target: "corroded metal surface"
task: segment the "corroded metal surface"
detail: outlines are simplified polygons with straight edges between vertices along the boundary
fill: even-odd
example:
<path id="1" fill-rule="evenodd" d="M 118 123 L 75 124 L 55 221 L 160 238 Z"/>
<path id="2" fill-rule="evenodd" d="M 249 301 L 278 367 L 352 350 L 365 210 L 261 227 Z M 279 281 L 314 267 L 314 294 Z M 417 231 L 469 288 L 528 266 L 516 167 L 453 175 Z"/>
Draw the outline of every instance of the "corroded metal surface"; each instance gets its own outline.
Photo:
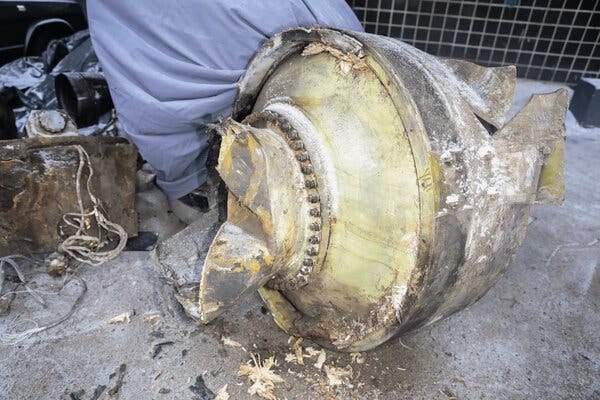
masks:
<path id="1" fill-rule="evenodd" d="M 199 303 L 202 321 L 208 322 L 247 291 L 259 288 L 279 326 L 291 334 L 310 338 L 346 352 L 370 349 L 394 335 L 437 320 L 463 308 L 480 298 L 496 281 L 511 262 L 525 234 L 530 205 L 536 202 L 560 203 L 564 195 L 564 121 L 567 99 L 566 91 L 534 96 L 521 112 L 505 124 L 515 85 L 515 67 L 484 68 L 464 61 L 438 59 L 392 38 L 324 29 L 296 29 L 275 36 L 259 52 L 242 79 L 233 117 L 226 125 L 218 168 L 230 191 L 228 220 L 216 237 L 204 266 Z M 311 265 L 305 280 L 298 284 L 298 270 L 305 263 Z M 318 217 L 318 236 L 313 235 L 315 224 L 309 217 Z M 311 196 L 318 196 L 318 207 L 311 207 Z"/>
<path id="2" fill-rule="evenodd" d="M 74 122 L 67 113 L 61 110 L 32 110 L 30 113 L 26 123 L 26 131 L 28 137 L 34 137 L 38 136 L 45 137 L 72 136 L 77 136 L 78 132 L 77 127 Z"/>
<path id="3" fill-rule="evenodd" d="M 91 184 L 91 189 L 101 201 L 109 220 L 121 225 L 130 236 L 137 236 L 137 216 L 134 208 L 137 149 L 122 139 L 93 137 L 70 137 L 48 138 L 38 137 L 1 142 L 0 147 L 0 256 L 16 253 L 23 254 L 54 251 L 67 232 L 61 232 L 64 228 L 61 223 L 63 214 L 78 211 L 76 188 L 76 175 L 80 160 L 76 145 L 80 145 L 89 153 L 94 173 Z M 82 192 L 84 208 L 89 211 L 90 202 L 82 181 Z"/>

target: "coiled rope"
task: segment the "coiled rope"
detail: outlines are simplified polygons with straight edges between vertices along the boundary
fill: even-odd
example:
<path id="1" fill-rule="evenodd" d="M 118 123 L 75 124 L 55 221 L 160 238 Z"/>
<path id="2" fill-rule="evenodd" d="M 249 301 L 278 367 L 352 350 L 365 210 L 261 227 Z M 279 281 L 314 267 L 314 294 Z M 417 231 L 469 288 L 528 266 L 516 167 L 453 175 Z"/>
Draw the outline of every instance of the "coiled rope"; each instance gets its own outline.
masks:
<path id="1" fill-rule="evenodd" d="M 58 247 L 58 252 L 63 253 L 80 262 L 96 266 L 101 264 L 118 256 L 124 248 L 128 237 L 126 232 L 122 226 L 108 220 L 97 197 L 92 193 L 90 185 L 94 172 L 89 155 L 81 145 L 72 146 L 78 151 L 79 163 L 76 179 L 76 190 L 79 213 L 67 213 L 62 217 L 65 224 L 76 229 L 75 233 L 67 237 Z M 91 212 L 85 212 L 82 195 L 82 177 L 86 166 L 89 171 L 85 187 L 92 204 Z M 119 239 L 117 246 L 108 250 L 102 250 L 109 242 L 108 237 L 111 233 L 117 235 Z M 98 233 L 96 237 L 85 232 L 91 225 L 89 219 L 94 218 L 98 227 Z M 101 231 L 107 232 L 104 236 Z"/>

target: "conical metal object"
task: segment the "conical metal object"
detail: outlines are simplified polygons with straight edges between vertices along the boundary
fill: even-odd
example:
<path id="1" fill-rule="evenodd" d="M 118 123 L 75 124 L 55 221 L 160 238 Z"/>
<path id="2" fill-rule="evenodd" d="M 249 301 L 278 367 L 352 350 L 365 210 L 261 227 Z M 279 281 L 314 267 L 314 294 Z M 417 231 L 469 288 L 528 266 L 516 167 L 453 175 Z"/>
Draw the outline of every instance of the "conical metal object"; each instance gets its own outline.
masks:
<path id="1" fill-rule="evenodd" d="M 290 334 L 306 337 L 343 351 L 365 351 L 402 332 L 436 321 L 473 303 L 496 282 L 513 259 L 524 237 L 531 203 L 540 202 L 560 203 L 564 195 L 564 119 L 568 99 L 565 90 L 533 97 L 520 113 L 504 124 L 513 99 L 515 67 L 486 68 L 464 61 L 438 59 L 397 40 L 368 34 L 322 29 L 294 29 L 273 37 L 256 55 L 242 79 L 232 118 L 224 123 L 218 170 L 229 189 L 228 219 L 217 234 L 205 262 L 200 290 L 199 306 L 203 322 L 208 322 L 249 291 L 259 289 L 278 325 Z"/>

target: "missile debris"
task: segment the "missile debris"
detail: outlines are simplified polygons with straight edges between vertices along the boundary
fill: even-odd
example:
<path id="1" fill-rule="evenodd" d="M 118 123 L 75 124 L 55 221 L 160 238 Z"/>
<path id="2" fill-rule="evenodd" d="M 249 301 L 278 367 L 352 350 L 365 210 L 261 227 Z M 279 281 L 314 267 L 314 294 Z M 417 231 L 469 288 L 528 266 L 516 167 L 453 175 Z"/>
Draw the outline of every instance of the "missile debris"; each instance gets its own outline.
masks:
<path id="1" fill-rule="evenodd" d="M 324 346 L 350 352 L 366 351 L 401 333 L 437 321 L 475 302 L 492 286 L 511 263 L 525 235 L 530 208 L 533 203 L 559 203 L 563 201 L 566 91 L 534 95 L 526 106 L 508 122 L 504 122 L 512 102 L 516 76 L 514 66 L 487 68 L 463 61 L 436 58 L 395 39 L 367 34 L 318 28 L 289 30 L 271 39 L 257 53 L 239 83 L 239 93 L 231 119 L 225 121 L 217 170 L 229 189 L 227 221 L 220 227 L 206 257 L 200 284 L 198 307 L 200 320 L 208 323 L 247 293 L 259 290 L 279 326 L 291 335 L 312 339 Z"/>

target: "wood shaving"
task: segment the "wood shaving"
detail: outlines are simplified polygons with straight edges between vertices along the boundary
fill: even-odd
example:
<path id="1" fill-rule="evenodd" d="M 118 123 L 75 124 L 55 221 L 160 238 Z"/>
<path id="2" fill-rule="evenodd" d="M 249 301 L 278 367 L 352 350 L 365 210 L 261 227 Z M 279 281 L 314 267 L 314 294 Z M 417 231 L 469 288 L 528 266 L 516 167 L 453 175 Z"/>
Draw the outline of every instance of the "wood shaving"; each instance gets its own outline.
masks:
<path id="1" fill-rule="evenodd" d="M 113 324 L 124 323 L 124 322 L 128 323 L 130 322 L 131 312 L 125 312 L 114 317 L 107 321 L 108 324 Z"/>
<path id="2" fill-rule="evenodd" d="M 245 376 L 253 383 L 248 390 L 248 394 L 252 395 L 256 394 L 262 398 L 269 400 L 277 400 L 277 399 L 273 392 L 276 383 L 284 382 L 284 379 L 271 370 L 271 368 L 277 366 L 275 358 L 271 357 L 261 362 L 260 357 L 253 354 L 251 354 L 252 360 L 245 364 L 242 364 L 238 372 L 238 376 Z"/>
<path id="3" fill-rule="evenodd" d="M 159 313 L 156 313 L 152 314 L 144 316 L 143 321 L 145 322 L 149 322 L 152 324 L 154 324 L 156 320 L 160 319 L 161 315 Z"/>
<path id="4" fill-rule="evenodd" d="M 305 350 L 306 352 L 305 357 L 308 358 L 319 355 L 320 351 L 314 348 L 309 346 L 310 347 L 306 347 Z"/>
<path id="5" fill-rule="evenodd" d="M 300 365 L 304 365 L 303 357 L 304 359 L 303 349 L 301 345 L 303 341 L 303 338 L 300 338 L 294 343 L 293 348 L 296 358 L 296 363 Z"/>
<path id="6" fill-rule="evenodd" d="M 326 365 L 323 367 L 327 376 L 328 382 L 330 386 L 340 386 L 345 384 L 349 381 L 352 376 L 353 372 L 352 367 L 349 365 L 345 368 L 336 367 L 328 365 Z"/>
<path id="7" fill-rule="evenodd" d="M 152 329 L 154 329 L 162 324 L 161 318 L 161 314 L 159 313 L 153 313 L 144 316 L 143 321 L 149 323 Z"/>
<path id="8" fill-rule="evenodd" d="M 370 68 L 364 59 L 365 57 L 361 50 L 357 53 L 345 53 L 333 47 L 318 42 L 314 42 L 307 45 L 302 52 L 302 56 L 310 56 L 326 52 L 330 54 L 338 60 L 338 67 L 339 71 L 343 76 L 353 71 L 362 72 L 366 72 L 370 70 Z"/>
<path id="9" fill-rule="evenodd" d="M 225 336 L 222 336 L 221 339 L 222 343 L 228 346 L 240 348 L 244 348 L 243 347 L 240 343 Z"/>
<path id="10" fill-rule="evenodd" d="M 306 56 L 315 55 L 325 51 L 326 46 L 322 43 L 318 42 L 314 42 L 309 44 L 303 49 L 303 50 L 301 54 L 302 56 Z"/>
<path id="11" fill-rule="evenodd" d="M 228 385 L 226 384 L 220 389 L 219 389 L 214 400 L 229 400 L 230 398 L 230 396 L 227 390 L 228 389 Z"/>
<path id="12" fill-rule="evenodd" d="M 292 363 L 296 363 L 296 361 L 297 359 L 295 354 L 293 353 L 286 353 L 284 360 L 285 362 Z"/>
<path id="13" fill-rule="evenodd" d="M 326 359 L 326 352 L 323 350 L 318 350 L 310 346 L 303 349 L 301 345 L 303 339 L 299 339 L 294 342 L 293 348 L 294 352 L 292 353 L 286 353 L 284 360 L 285 362 L 298 364 L 301 365 L 305 365 L 304 360 L 305 358 L 309 358 L 316 357 L 317 359 L 314 365 L 315 368 L 321 370 Z"/>
<path id="14" fill-rule="evenodd" d="M 317 360 L 314 365 L 314 367 L 320 370 L 321 370 L 326 360 L 326 355 L 325 350 L 320 350 L 318 353 Z"/>
<path id="15" fill-rule="evenodd" d="M 352 361 L 352 363 L 360 364 L 364 364 L 366 360 L 366 359 L 365 355 L 359 352 L 355 352 L 357 353 L 351 353 Z"/>

